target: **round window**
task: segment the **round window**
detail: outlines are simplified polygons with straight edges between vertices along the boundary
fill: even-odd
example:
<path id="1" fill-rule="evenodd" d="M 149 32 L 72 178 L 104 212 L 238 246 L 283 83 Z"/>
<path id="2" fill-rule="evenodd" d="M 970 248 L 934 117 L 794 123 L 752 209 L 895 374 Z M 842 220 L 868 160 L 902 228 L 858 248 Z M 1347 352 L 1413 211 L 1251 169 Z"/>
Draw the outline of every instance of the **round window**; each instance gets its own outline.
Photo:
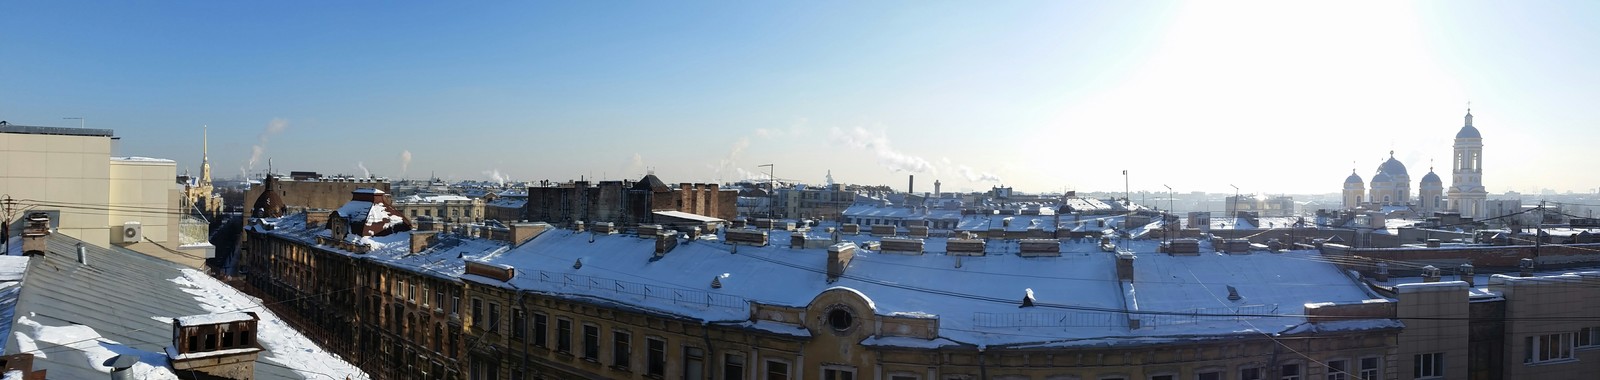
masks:
<path id="1" fill-rule="evenodd" d="M 834 330 L 842 332 L 850 329 L 853 325 L 853 316 L 849 310 L 842 307 L 838 307 L 829 311 L 827 315 L 828 323 Z"/>

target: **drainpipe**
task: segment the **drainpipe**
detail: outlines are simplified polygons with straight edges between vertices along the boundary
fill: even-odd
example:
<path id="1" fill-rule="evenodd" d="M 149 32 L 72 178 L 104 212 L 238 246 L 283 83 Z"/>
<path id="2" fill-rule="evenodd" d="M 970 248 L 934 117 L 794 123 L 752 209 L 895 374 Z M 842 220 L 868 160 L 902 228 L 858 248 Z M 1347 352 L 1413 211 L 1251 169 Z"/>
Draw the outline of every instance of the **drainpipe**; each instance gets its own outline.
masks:
<path id="1" fill-rule="evenodd" d="M 521 307 L 524 320 L 523 325 L 524 330 L 523 333 L 527 334 L 526 330 L 532 327 L 527 325 L 527 320 L 532 312 L 527 306 L 524 300 L 525 293 L 518 289 L 515 304 Z M 529 353 L 531 336 L 524 336 L 523 342 L 524 344 L 522 355 L 522 364 L 519 370 L 523 372 L 523 377 L 527 378 L 531 376 L 527 372 L 529 366 Z"/>
<path id="2" fill-rule="evenodd" d="M 714 376 L 709 373 L 708 367 L 715 368 L 714 366 L 709 366 L 711 359 L 716 358 L 709 335 L 709 322 L 702 321 L 702 337 L 706 346 L 705 350 L 706 358 L 701 363 L 702 369 L 701 373 L 703 377 L 708 376 Z M 685 379 L 688 380 L 702 380 L 700 379 Z"/>
<path id="3" fill-rule="evenodd" d="M 980 379 L 988 379 L 986 368 L 986 361 L 985 346 L 980 345 L 978 349 L 979 356 L 980 374 Z"/>

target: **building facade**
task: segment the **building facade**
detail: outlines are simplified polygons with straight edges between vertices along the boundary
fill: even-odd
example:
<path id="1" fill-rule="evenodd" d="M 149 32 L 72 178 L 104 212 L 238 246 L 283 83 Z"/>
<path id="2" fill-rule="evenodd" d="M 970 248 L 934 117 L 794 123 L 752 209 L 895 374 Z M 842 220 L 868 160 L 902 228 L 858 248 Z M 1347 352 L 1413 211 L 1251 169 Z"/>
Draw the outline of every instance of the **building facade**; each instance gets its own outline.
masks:
<path id="1" fill-rule="evenodd" d="M 166 159 L 139 157 L 110 157 L 113 130 L 0 125 L 0 161 L 6 162 L 0 172 L 0 187 L 5 188 L 13 206 L 49 214 L 54 228 L 59 232 L 101 247 L 120 246 L 195 268 L 204 267 L 209 245 L 184 245 L 179 237 L 182 193 L 176 182 L 176 162 Z M 15 232 L 20 230 L 19 221 L 24 213 L 17 212 L 6 222 Z"/>
<path id="2" fill-rule="evenodd" d="M 654 222 L 652 211 L 677 211 L 729 220 L 737 216 L 737 190 L 722 190 L 718 185 L 682 183 L 676 188 L 668 186 L 653 175 L 647 175 L 637 182 L 627 181 L 602 181 L 595 185 L 585 180 L 551 186 L 528 187 L 525 215 L 527 219 L 567 226 L 580 222 L 608 222 L 620 225 L 634 225 Z"/>

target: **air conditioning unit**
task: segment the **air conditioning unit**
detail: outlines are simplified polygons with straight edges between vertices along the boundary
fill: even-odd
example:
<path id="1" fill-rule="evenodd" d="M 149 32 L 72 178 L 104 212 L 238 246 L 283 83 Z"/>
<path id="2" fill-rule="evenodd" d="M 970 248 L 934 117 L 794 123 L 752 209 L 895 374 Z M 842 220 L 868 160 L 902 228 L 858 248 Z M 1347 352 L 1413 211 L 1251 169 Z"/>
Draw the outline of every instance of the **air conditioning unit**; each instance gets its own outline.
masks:
<path id="1" fill-rule="evenodd" d="M 112 240 L 122 243 L 128 244 L 140 242 L 143 238 L 142 233 L 142 226 L 140 222 L 130 221 L 131 222 L 126 222 L 119 228 L 115 228 L 113 229 L 119 232 L 118 237 Z"/>

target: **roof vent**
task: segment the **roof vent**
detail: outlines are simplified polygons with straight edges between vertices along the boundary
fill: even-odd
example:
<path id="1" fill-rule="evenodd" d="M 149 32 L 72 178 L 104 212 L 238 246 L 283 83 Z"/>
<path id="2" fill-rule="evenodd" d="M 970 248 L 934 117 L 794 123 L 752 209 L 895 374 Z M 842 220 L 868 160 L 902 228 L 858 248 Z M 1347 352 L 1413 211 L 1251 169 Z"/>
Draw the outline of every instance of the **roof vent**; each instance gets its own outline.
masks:
<path id="1" fill-rule="evenodd" d="M 1236 288 L 1228 284 L 1227 289 L 1229 294 L 1227 298 L 1231 301 L 1238 301 L 1242 299 L 1238 292 Z"/>
<path id="2" fill-rule="evenodd" d="M 722 288 L 722 284 L 720 281 L 721 276 L 715 276 L 712 281 L 710 286 L 714 289 L 718 289 Z"/>
<path id="3" fill-rule="evenodd" d="M 1464 263 L 1459 266 L 1459 272 L 1460 280 L 1466 282 L 1469 287 L 1474 285 L 1474 273 L 1475 275 L 1474 267 L 1469 263 Z"/>
<path id="4" fill-rule="evenodd" d="M 1030 288 L 1025 288 L 1025 295 L 1019 308 L 1025 308 L 1034 306 L 1034 291 Z"/>
<path id="5" fill-rule="evenodd" d="M 1532 272 L 1536 262 L 1531 258 L 1524 258 L 1519 261 L 1518 267 L 1520 268 L 1520 277 L 1532 277 Z"/>
<path id="6" fill-rule="evenodd" d="M 574 270 L 579 269 L 583 266 L 581 259 L 577 259 L 573 265 Z"/>
<path id="7" fill-rule="evenodd" d="M 1377 270 L 1375 274 L 1375 279 L 1380 282 L 1385 282 L 1389 281 L 1389 273 L 1388 264 L 1384 262 L 1380 262 L 1376 264 Z"/>
<path id="8" fill-rule="evenodd" d="M 79 264 L 87 266 L 88 264 L 88 256 L 87 251 L 85 246 L 82 242 L 76 243 L 77 260 Z"/>

